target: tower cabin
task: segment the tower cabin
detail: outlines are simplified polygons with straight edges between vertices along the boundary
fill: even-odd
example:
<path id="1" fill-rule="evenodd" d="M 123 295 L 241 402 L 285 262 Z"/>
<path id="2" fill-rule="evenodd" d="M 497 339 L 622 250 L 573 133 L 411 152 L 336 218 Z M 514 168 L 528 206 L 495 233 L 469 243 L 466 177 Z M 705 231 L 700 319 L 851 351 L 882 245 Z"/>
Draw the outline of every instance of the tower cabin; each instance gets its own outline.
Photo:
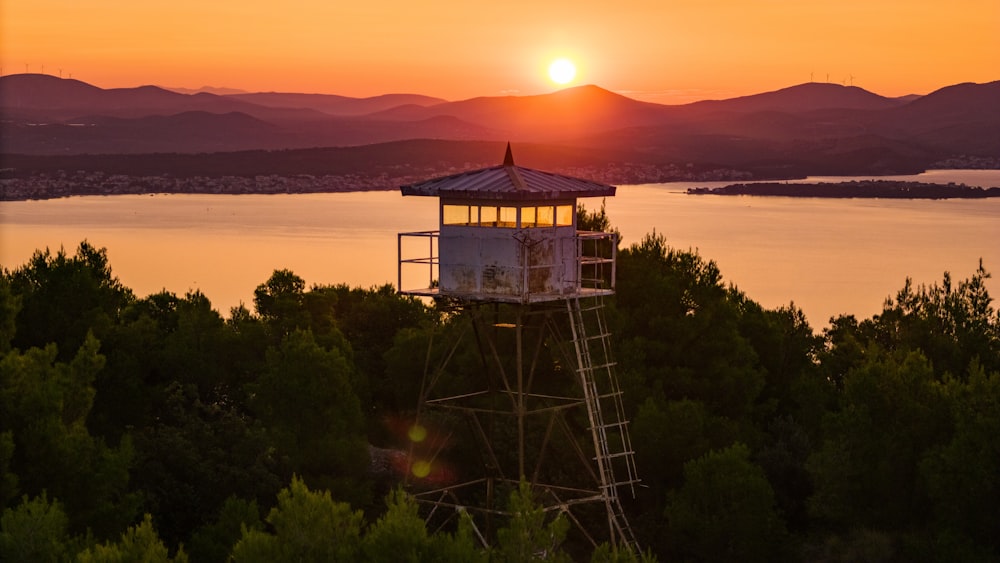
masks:
<path id="1" fill-rule="evenodd" d="M 398 235 L 399 263 L 398 286 L 402 294 L 449 297 L 463 301 L 488 301 L 514 303 L 532 303 L 611 294 L 614 290 L 616 239 L 615 233 L 579 231 L 577 227 L 577 198 L 615 196 L 615 186 L 516 166 L 508 143 L 502 165 L 442 177 L 400 187 L 404 196 L 430 196 L 439 198 L 439 230 L 404 233 Z"/>

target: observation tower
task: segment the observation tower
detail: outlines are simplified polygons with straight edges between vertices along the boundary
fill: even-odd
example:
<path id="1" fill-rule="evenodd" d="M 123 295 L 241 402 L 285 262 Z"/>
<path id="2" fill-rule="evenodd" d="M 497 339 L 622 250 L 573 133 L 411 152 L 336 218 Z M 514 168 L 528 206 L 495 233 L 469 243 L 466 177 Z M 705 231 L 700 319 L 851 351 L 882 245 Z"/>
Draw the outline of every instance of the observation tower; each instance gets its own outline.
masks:
<path id="1" fill-rule="evenodd" d="M 593 546 L 605 540 L 615 546 L 636 549 L 635 540 L 622 508 L 622 493 L 634 494 L 638 481 L 604 309 L 604 298 L 614 293 L 617 233 L 580 231 L 577 227 L 577 199 L 615 196 L 614 186 L 516 166 L 509 145 L 501 165 L 401 186 L 403 196 L 439 197 L 439 229 L 398 234 L 398 287 L 402 294 L 434 298 L 455 314 L 452 331 L 428 350 L 417 414 L 418 425 L 439 427 L 450 436 L 448 443 L 463 442 L 465 457 L 481 460 L 478 475 L 458 475 L 449 483 L 422 482 L 415 478 L 411 484 L 417 500 L 430 507 L 428 518 L 443 523 L 464 511 L 470 514 L 481 541 L 490 543 L 495 517 L 504 517 L 503 502 L 522 479 L 531 485 L 534 497 L 549 513 L 562 513 Z M 449 455 L 444 445 L 414 456 L 439 461 Z"/>

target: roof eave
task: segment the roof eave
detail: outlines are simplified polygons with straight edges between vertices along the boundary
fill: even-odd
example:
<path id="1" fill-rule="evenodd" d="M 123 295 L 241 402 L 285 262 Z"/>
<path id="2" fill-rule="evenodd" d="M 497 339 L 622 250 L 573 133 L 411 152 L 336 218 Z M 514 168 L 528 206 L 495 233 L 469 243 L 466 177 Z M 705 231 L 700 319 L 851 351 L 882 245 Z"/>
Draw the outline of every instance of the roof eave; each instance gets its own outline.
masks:
<path id="1" fill-rule="evenodd" d="M 617 187 L 588 180 L 509 165 L 463 172 L 400 187 L 402 195 L 426 196 L 458 199 L 523 201 L 530 200 L 565 200 L 586 197 L 614 196 Z"/>

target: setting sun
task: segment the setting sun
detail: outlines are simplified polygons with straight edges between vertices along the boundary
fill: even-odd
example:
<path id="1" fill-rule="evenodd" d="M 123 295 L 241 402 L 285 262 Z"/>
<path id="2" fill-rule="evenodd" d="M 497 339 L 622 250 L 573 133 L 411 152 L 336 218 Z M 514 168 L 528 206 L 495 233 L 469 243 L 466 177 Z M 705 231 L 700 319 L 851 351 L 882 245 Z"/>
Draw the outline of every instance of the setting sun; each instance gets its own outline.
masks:
<path id="1" fill-rule="evenodd" d="M 564 58 L 560 58 L 553 61 L 550 65 L 548 70 L 549 76 L 554 83 L 561 84 L 566 84 L 574 79 L 576 72 L 576 66 L 569 60 Z"/>

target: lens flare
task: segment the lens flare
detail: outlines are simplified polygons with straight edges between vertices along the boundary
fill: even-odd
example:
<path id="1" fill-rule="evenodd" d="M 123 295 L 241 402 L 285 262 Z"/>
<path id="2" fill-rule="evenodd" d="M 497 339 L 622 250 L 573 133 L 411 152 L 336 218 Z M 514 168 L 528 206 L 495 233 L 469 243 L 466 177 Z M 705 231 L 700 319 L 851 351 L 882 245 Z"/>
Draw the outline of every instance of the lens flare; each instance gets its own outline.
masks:
<path id="1" fill-rule="evenodd" d="M 431 466 L 430 462 L 423 460 L 419 460 L 412 463 L 411 471 L 415 477 L 423 479 L 427 477 L 431 472 Z"/>
<path id="2" fill-rule="evenodd" d="M 409 438 L 412 442 L 419 443 L 424 441 L 427 437 L 427 429 L 419 424 L 415 424 L 409 428 L 407 433 Z"/>

